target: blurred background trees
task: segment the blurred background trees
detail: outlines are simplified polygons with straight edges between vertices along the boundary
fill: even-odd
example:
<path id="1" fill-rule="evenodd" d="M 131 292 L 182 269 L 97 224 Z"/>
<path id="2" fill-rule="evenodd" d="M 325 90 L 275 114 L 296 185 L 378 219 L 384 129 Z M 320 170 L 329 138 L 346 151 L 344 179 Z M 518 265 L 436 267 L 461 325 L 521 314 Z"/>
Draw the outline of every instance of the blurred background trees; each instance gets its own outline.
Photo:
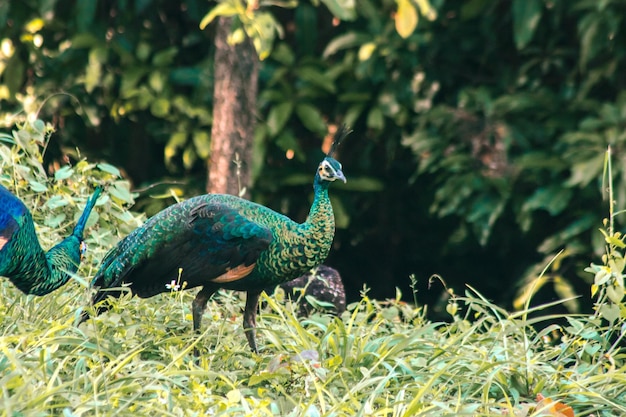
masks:
<path id="1" fill-rule="evenodd" d="M 249 4 L 233 0 L 216 3 L 203 0 L 138 0 L 81 2 L 28 0 L 0 3 L 0 121 L 6 130 L 31 113 L 54 124 L 57 130 L 46 150 L 46 164 L 52 170 L 80 159 L 81 154 L 121 167 L 140 195 L 136 208 L 150 215 L 174 201 L 169 195 L 190 196 L 204 192 L 211 140 L 214 76 L 213 70 L 215 17 L 228 14 L 235 21 L 231 41 L 239 41 L 246 31 L 261 56 L 252 158 L 245 161 L 252 173 L 248 188 L 251 198 L 302 221 L 312 196 L 311 179 L 328 125 L 349 124 L 354 132 L 339 153 L 349 182 L 332 190 L 339 230 L 328 263 L 341 271 L 351 300 L 366 284 L 376 298 L 394 297 L 396 286 L 409 293 L 410 274 L 416 277 L 420 302 L 436 300 L 442 287 L 427 288 L 428 277 L 436 273 L 459 293 L 466 282 L 506 307 L 522 302 L 528 286 L 557 253 L 561 254 L 544 275 L 538 301 L 578 293 L 588 299 L 589 279 L 581 272 L 591 259 L 604 253 L 599 227 L 607 211 L 600 184 L 606 145 L 613 145 L 617 209 L 626 207 L 626 76 L 626 3 L 618 0 L 336 0 Z"/>

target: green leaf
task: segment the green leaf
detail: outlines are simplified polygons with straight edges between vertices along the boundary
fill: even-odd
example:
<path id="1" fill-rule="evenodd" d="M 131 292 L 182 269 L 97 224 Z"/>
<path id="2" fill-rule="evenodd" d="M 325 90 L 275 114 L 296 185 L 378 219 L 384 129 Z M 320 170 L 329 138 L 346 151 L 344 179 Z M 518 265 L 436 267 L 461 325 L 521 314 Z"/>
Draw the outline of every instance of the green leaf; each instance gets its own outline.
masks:
<path id="1" fill-rule="evenodd" d="M 624 296 L 624 288 L 619 286 L 609 285 L 606 288 L 606 292 L 608 297 L 613 303 L 618 304 L 621 302 Z"/>
<path id="2" fill-rule="evenodd" d="M 561 185 L 553 185 L 555 186 L 541 187 L 536 190 L 531 197 L 528 198 L 522 207 L 523 211 L 542 209 L 546 210 L 553 216 L 560 214 L 564 209 L 568 207 L 572 196 L 572 190 Z"/>
<path id="3" fill-rule="evenodd" d="M 603 303 L 599 308 L 599 314 L 606 320 L 610 323 L 612 323 L 620 317 L 620 309 L 618 304 L 613 304 Z"/>
<path id="4" fill-rule="evenodd" d="M 558 232 L 547 238 L 538 246 L 538 250 L 543 253 L 551 253 L 561 248 L 574 237 L 577 236 L 593 227 L 597 220 L 593 214 L 586 214 L 577 218 L 564 228 Z"/>
<path id="5" fill-rule="evenodd" d="M 101 84 L 102 68 L 102 64 L 106 62 L 108 58 L 108 54 L 107 49 L 98 47 L 97 47 L 90 50 L 85 77 L 85 88 L 87 92 L 91 93 L 95 88 Z"/>
<path id="6" fill-rule="evenodd" d="M 155 116 L 163 118 L 169 114 L 170 108 L 170 103 L 168 99 L 162 98 L 158 98 L 151 103 L 150 108 L 151 113 Z"/>
<path id="7" fill-rule="evenodd" d="M 182 156 L 183 165 L 185 169 L 190 170 L 197 159 L 197 155 L 193 146 L 187 146 L 184 150 Z"/>
<path id="8" fill-rule="evenodd" d="M 293 106 L 291 102 L 284 102 L 279 104 L 272 107 L 268 115 L 267 124 L 269 133 L 271 137 L 274 137 L 280 133 L 283 129 L 286 123 L 289 119 L 293 111 Z"/>
<path id="9" fill-rule="evenodd" d="M 321 0 L 327 7 L 334 16 L 342 20 L 350 21 L 355 20 L 357 16 L 355 8 L 355 0 Z"/>
<path id="10" fill-rule="evenodd" d="M 157 53 L 153 56 L 152 62 L 154 66 L 161 67 L 169 65 L 172 63 L 178 52 L 178 47 L 169 47 L 164 50 Z"/>
<path id="11" fill-rule="evenodd" d="M 164 153 L 166 164 L 169 164 L 174 156 L 178 153 L 178 150 L 183 148 L 187 142 L 187 133 L 183 131 L 179 131 L 172 134 L 165 147 Z"/>
<path id="12" fill-rule="evenodd" d="M 70 166 L 64 166 L 56 171 L 54 175 L 55 181 L 61 181 L 68 178 L 72 176 L 74 172 L 73 168 Z"/>
<path id="13" fill-rule="evenodd" d="M 359 48 L 358 56 L 360 61 L 366 61 L 370 58 L 377 47 L 377 44 L 373 42 L 368 42 L 364 44 Z"/>
<path id="14" fill-rule="evenodd" d="M 330 93 L 336 93 L 336 88 L 332 80 L 328 76 L 317 69 L 311 66 L 303 66 L 295 70 L 296 74 L 302 79 L 311 83 L 318 87 L 319 87 Z"/>
<path id="15" fill-rule="evenodd" d="M 199 157 L 203 159 L 207 159 L 210 154 L 211 144 L 210 137 L 209 133 L 203 130 L 198 130 L 193 133 L 192 138 L 193 143 L 196 151 Z"/>
<path id="16" fill-rule="evenodd" d="M 38 134 L 43 135 L 45 134 L 46 126 L 45 124 L 42 120 L 38 119 L 32 123 L 33 130 L 34 129 Z"/>
<path id="17" fill-rule="evenodd" d="M 384 117 L 381 108 L 377 106 L 371 109 L 368 115 L 367 120 L 367 127 L 372 129 L 381 130 L 384 128 Z"/>
<path id="18" fill-rule="evenodd" d="M 238 14 L 237 9 L 230 4 L 226 2 L 221 2 L 212 9 L 208 14 L 204 16 L 199 25 L 200 29 L 204 30 L 216 17 L 221 16 L 228 17 L 233 16 Z"/>
<path id="19" fill-rule="evenodd" d="M 63 196 L 59 195 L 55 195 L 46 201 L 45 205 L 51 209 L 56 209 L 60 207 L 68 206 L 68 202 Z"/>
<path id="20" fill-rule="evenodd" d="M 597 13 L 589 13 L 579 22 L 578 29 L 580 40 L 580 46 L 579 63 L 581 67 L 585 68 L 587 63 L 597 55 L 600 50 L 604 47 L 607 38 L 606 37 L 607 34 L 603 27 L 604 23 L 602 15 Z"/>
<path id="21" fill-rule="evenodd" d="M 418 14 L 416 8 L 411 2 L 411 0 L 397 0 L 398 8 L 395 18 L 395 29 L 402 38 L 408 38 L 413 33 L 417 26 L 418 22 Z"/>
<path id="22" fill-rule="evenodd" d="M 165 75 L 160 71 L 154 71 L 149 75 L 148 83 L 153 91 L 157 93 L 161 93 L 162 92 L 167 81 Z"/>
<path id="23" fill-rule="evenodd" d="M 599 179 L 604 167 L 604 154 L 598 152 L 598 154 L 590 158 L 581 161 L 574 164 L 571 169 L 571 177 L 566 181 L 566 185 L 571 186 L 575 186 L 586 187 L 593 179 Z"/>
<path id="24" fill-rule="evenodd" d="M 326 58 L 342 50 L 356 47 L 371 41 L 372 37 L 370 34 L 357 32 L 348 32 L 348 33 L 338 36 L 328 43 L 323 53 L 323 57 Z"/>
<path id="25" fill-rule="evenodd" d="M 128 97 L 128 95 L 137 85 L 139 81 L 148 71 L 148 69 L 144 67 L 132 67 L 122 73 L 121 78 L 121 85 L 120 89 L 122 93 L 122 97 Z"/>
<path id="26" fill-rule="evenodd" d="M 44 192 L 46 192 L 48 190 L 47 186 L 37 181 L 32 180 L 28 180 L 31 190 L 37 193 Z"/>
<path id="27" fill-rule="evenodd" d="M 91 33 L 81 33 L 77 34 L 71 38 L 71 43 L 73 48 L 88 48 L 98 44 L 99 42 L 98 38 Z"/>
<path id="28" fill-rule="evenodd" d="M 118 200 L 122 203 L 129 203 L 133 201 L 132 196 L 130 192 L 128 183 L 117 182 L 108 188 L 109 195 L 113 198 Z"/>
<path id="29" fill-rule="evenodd" d="M 20 58 L 19 54 L 14 54 L 8 61 L 2 75 L 5 83 L 8 89 L 10 94 L 13 96 L 20 91 L 20 89 L 24 80 L 25 72 L 25 64 Z"/>
<path id="30" fill-rule="evenodd" d="M 46 226 L 53 228 L 55 228 L 59 227 L 66 218 L 67 216 L 63 213 L 52 216 L 47 216 L 44 222 Z"/>
<path id="31" fill-rule="evenodd" d="M 538 26 L 542 12 L 543 0 L 513 0 L 512 7 L 513 27 L 513 31 L 515 43 L 518 50 L 522 49 L 531 41 Z"/>
<path id="32" fill-rule="evenodd" d="M 292 65 L 295 61 L 295 55 L 291 48 L 285 43 L 281 43 L 276 46 L 272 52 L 272 58 L 277 61 L 283 65 L 288 67 Z"/>
<path id="33" fill-rule="evenodd" d="M 118 168 L 114 166 L 107 163 L 99 163 L 95 166 L 102 171 L 113 175 L 117 177 L 121 177 L 121 174 Z"/>
<path id="34" fill-rule="evenodd" d="M 270 12 L 260 12 L 255 15 L 253 23 L 245 26 L 247 34 L 252 40 L 260 60 L 264 60 L 270 55 L 276 34 L 282 34 L 282 28 L 278 22 Z"/>
<path id="35" fill-rule="evenodd" d="M 327 131 L 327 127 L 325 122 L 321 114 L 317 108 L 309 104 L 301 103 L 297 104 L 295 110 L 298 117 L 305 127 L 309 130 L 321 136 L 325 135 Z"/>

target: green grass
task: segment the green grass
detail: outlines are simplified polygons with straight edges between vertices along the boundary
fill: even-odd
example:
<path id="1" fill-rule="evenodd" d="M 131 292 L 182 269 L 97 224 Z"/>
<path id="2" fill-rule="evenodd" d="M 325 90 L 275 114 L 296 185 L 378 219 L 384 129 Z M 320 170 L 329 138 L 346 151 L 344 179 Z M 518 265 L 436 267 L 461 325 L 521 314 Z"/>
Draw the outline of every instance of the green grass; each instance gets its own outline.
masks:
<path id="1" fill-rule="evenodd" d="M 190 306 L 193 292 L 172 293 L 144 300 L 123 296 L 110 312 L 75 328 L 76 313 L 88 302 L 86 291 L 74 283 L 46 297 L 23 296 L 5 280 L 0 288 L 0 353 L 0 408 L 6 416 L 39 415 L 134 415 L 185 416 L 202 415 L 369 416 L 548 415 L 532 408 L 538 393 L 571 406 L 578 415 L 614 416 L 626 414 L 626 377 L 623 354 L 614 354 L 608 359 L 603 356 L 610 348 L 591 324 L 581 317 L 562 327 L 565 338 L 550 344 L 544 340 L 558 326 L 554 325 L 535 333 L 530 324 L 548 324 L 562 317 L 542 317 L 528 322 L 521 313 L 511 315 L 476 295 L 457 300 L 468 315 L 449 324 L 427 322 L 419 310 L 397 301 L 382 305 L 365 297 L 340 318 L 318 316 L 298 321 L 290 303 L 282 304 L 267 296 L 258 321 L 260 355 L 250 353 L 241 326 L 242 298 L 233 293 L 222 293 L 209 304 L 202 335 L 191 334 Z M 203 353 L 197 363 L 191 353 L 196 345 Z"/>
<path id="2" fill-rule="evenodd" d="M 258 323 L 259 356 L 250 352 L 242 328 L 243 297 L 239 293 L 221 292 L 208 304 L 201 335 L 192 334 L 190 309 L 194 291 L 173 292 L 144 300 L 125 296 L 115 301 L 111 311 L 76 327 L 81 310 L 89 307 L 89 282 L 107 249 L 138 223 L 138 217 L 124 208 L 133 201 L 127 185 L 111 166 L 80 163 L 49 180 L 40 164 L 39 145 L 46 139 L 42 126 L 24 126 L 20 131 L 29 134 L 3 136 L 0 146 L 0 179 L 31 207 L 43 247 L 49 247 L 68 233 L 79 210 L 73 199 L 84 202 L 96 182 L 109 185 L 86 230 L 89 252 L 75 280 L 46 297 L 23 296 L 7 279 L 0 280 L 0 416 L 282 416 L 568 416 L 536 400 L 538 394 L 573 409 L 577 416 L 626 416 L 626 358 L 620 349 L 624 304 L 600 296 L 597 316 L 547 315 L 548 306 L 530 307 L 530 297 L 524 311 L 509 313 L 468 288 L 463 297 L 452 296 L 449 306 L 450 323 L 429 323 L 421 309 L 400 301 L 379 302 L 364 296 L 339 318 L 321 315 L 299 320 L 294 314 L 295 307 L 277 294 L 263 297 Z M 611 246 L 606 263 L 616 277 L 621 274 L 624 265 L 615 262 L 620 239 L 611 233 Z M 615 280 L 597 283 L 600 295 L 609 284 L 619 288 Z M 192 353 L 197 347 L 202 353 L 197 362 Z M 610 326 L 601 317 L 614 317 Z M 605 267 L 594 266 L 593 274 Z"/>

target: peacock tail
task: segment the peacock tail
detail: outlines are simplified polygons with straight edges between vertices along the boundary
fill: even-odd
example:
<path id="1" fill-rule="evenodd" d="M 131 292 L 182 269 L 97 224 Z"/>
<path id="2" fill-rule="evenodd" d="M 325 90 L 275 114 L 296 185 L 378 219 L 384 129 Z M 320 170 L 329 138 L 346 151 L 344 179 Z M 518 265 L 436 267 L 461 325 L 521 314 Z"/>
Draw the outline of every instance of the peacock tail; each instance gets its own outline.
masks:
<path id="1" fill-rule="evenodd" d="M 71 234 L 66 238 L 46 252 L 42 248 L 36 235 L 35 228 L 31 214 L 22 201 L 9 192 L 6 188 L 0 185 L 0 275 L 8 278 L 19 289 L 26 294 L 45 295 L 65 284 L 78 269 L 82 254 L 83 232 L 90 214 L 102 191 L 102 187 L 97 187 L 92 196 L 87 202 L 84 210 Z"/>

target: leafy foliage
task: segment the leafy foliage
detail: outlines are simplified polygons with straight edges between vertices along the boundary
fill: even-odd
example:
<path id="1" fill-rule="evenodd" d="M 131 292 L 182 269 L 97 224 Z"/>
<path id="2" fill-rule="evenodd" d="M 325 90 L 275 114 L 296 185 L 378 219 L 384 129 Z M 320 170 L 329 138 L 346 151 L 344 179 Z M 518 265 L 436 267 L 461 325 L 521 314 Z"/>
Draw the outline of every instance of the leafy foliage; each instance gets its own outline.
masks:
<path id="1" fill-rule="evenodd" d="M 123 168 L 136 186 L 161 182 L 148 193 L 168 197 L 167 202 L 139 201 L 150 215 L 177 196 L 200 192 L 209 150 L 212 100 L 212 20 L 219 16 L 234 16 L 233 42 L 245 33 L 254 38 L 262 58 L 258 115 L 260 123 L 255 136 L 253 170 L 252 198 L 297 218 L 307 213 L 312 155 L 330 126 L 346 122 L 360 135 L 340 157 L 353 174 L 334 200 L 340 228 L 330 261 L 341 270 L 353 299 L 365 281 L 379 298 L 392 297 L 394 284 L 408 290 L 408 276 L 413 273 L 421 277 L 437 272 L 456 288 L 472 281 L 487 297 L 520 307 L 547 263 L 561 252 L 542 277 L 548 290 L 543 299 L 586 292 L 590 277 L 580 273 L 591 252 L 600 258 L 605 243 L 592 230 L 605 205 L 597 198 L 606 146 L 610 144 L 619 159 L 623 153 L 624 125 L 624 3 L 618 0 L 595 2 L 576 0 L 491 2 L 483 0 L 452 0 L 268 2 L 190 0 L 180 4 L 158 0 L 136 2 L 81 4 L 14 2 L 0 8 L 0 73 L 0 121 L 10 127 L 15 113 L 37 113 L 57 126 L 57 138 L 46 154 L 47 162 L 75 156 L 75 147 Z M 618 208 L 626 202 L 623 169 L 616 167 L 614 179 Z M 592 305 L 587 297 L 565 305 L 571 312 Z M 368 259 L 360 265 L 352 261 L 357 254 Z M 469 265 L 482 265 L 480 271 L 469 273 Z M 419 297 L 432 298 L 425 290 Z"/>

